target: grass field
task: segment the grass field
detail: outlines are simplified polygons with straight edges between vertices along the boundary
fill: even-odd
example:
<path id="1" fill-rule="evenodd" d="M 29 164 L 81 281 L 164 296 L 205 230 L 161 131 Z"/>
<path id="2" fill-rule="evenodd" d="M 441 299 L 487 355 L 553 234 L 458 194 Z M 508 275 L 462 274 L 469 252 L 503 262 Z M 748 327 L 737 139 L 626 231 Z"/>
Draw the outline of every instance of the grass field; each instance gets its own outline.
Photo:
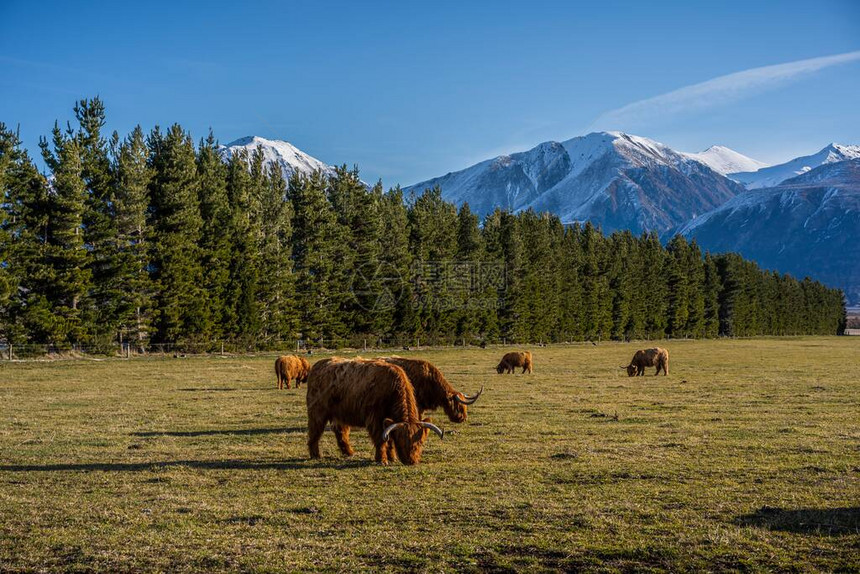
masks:
<path id="1" fill-rule="evenodd" d="M 497 376 L 493 369 L 503 349 L 445 350 L 405 353 L 433 360 L 462 391 L 486 390 L 464 425 L 442 424 L 451 433 L 442 441 L 430 435 L 420 466 L 373 465 L 371 443 L 360 429 L 353 434 L 354 458 L 342 460 L 330 432 L 322 440 L 323 460 L 307 460 L 304 390 L 276 391 L 272 357 L 157 359 L 0 363 L 0 571 L 243 571 L 474 570 L 699 571 L 703 570 L 860 571 L 860 337 L 664 342 L 671 354 L 669 377 L 628 378 L 619 368 L 641 344 L 572 345 L 534 349 L 534 375 Z"/>

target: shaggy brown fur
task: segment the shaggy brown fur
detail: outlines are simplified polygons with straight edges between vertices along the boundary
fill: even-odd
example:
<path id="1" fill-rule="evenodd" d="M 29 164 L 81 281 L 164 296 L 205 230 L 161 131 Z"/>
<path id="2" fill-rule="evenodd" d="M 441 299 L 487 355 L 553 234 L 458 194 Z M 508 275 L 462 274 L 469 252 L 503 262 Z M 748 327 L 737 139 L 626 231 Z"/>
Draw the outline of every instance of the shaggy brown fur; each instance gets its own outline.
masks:
<path id="1" fill-rule="evenodd" d="M 287 389 L 291 389 L 291 380 L 295 379 L 296 383 L 296 388 L 298 388 L 302 382 L 306 382 L 311 367 L 309 362 L 303 357 L 292 355 L 285 355 L 277 358 L 275 362 L 275 371 L 278 385 L 278 389 L 283 389 L 285 385 Z"/>
<path id="2" fill-rule="evenodd" d="M 424 412 L 433 410 L 442 407 L 451 422 L 459 423 L 464 421 L 467 417 L 467 397 L 454 389 L 446 379 L 441 371 L 431 363 L 425 360 L 392 356 L 380 359 L 401 367 L 405 372 L 413 386 L 415 394 L 419 416 L 423 416 Z"/>
<path id="3" fill-rule="evenodd" d="M 664 375 L 668 375 L 669 354 L 667 350 L 658 347 L 642 350 L 638 350 L 634 355 L 630 363 L 626 368 L 628 376 L 644 376 L 645 367 L 656 367 L 655 377 L 663 369 Z"/>
<path id="4" fill-rule="evenodd" d="M 378 360 L 332 358 L 317 362 L 312 368 L 307 381 L 308 445 L 311 458 L 320 458 L 319 442 L 327 423 L 331 422 L 340 449 L 345 456 L 354 454 L 349 443 L 349 429 L 353 426 L 366 428 L 375 446 L 377 463 L 388 464 L 390 447 L 383 438 L 385 429 L 395 423 L 402 423 L 388 435 L 398 458 L 405 464 L 417 464 L 420 460 L 430 421 L 419 418 L 412 385 L 401 367 Z"/>
<path id="5" fill-rule="evenodd" d="M 532 373 L 533 368 L 532 363 L 532 356 L 531 352 L 527 351 L 525 352 L 510 352 L 504 355 L 501 361 L 497 367 L 497 373 L 513 373 L 515 368 L 522 367 L 522 373 Z"/>

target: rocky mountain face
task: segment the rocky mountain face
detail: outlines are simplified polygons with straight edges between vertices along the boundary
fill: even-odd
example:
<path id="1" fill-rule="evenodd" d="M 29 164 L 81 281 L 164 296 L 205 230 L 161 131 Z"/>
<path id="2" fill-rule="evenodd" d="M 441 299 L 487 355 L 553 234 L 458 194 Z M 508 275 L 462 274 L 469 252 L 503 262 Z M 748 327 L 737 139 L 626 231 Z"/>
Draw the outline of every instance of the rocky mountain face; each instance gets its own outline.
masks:
<path id="1" fill-rule="evenodd" d="M 688 238 L 695 238 L 702 248 L 717 252 L 733 251 L 758 262 L 763 267 L 789 273 L 797 277 L 810 276 L 827 284 L 844 290 L 849 303 L 860 303 L 860 183 L 860 158 L 823 165 L 774 187 L 750 190 L 733 198 L 721 206 L 682 225 L 677 231 Z"/>
<path id="2" fill-rule="evenodd" d="M 271 140 L 256 136 L 249 136 L 234 141 L 226 145 L 219 146 L 219 152 L 225 161 L 240 150 L 248 151 L 249 158 L 260 147 L 263 151 L 265 165 L 278 165 L 282 170 L 287 180 L 296 172 L 307 175 L 317 170 L 321 170 L 328 175 L 334 175 L 334 167 L 329 165 L 314 157 L 300 150 L 288 142 L 279 140 Z"/>
<path id="3" fill-rule="evenodd" d="M 784 163 L 755 170 L 745 170 L 729 174 L 729 177 L 741 183 L 748 189 L 755 189 L 776 186 L 789 179 L 823 165 L 860 158 L 860 146 L 843 145 L 832 143 L 813 155 L 799 157 Z"/>
<path id="4" fill-rule="evenodd" d="M 487 160 L 461 171 L 409 186 L 406 191 L 420 193 L 423 189 L 439 185 L 444 198 L 459 205 L 467 201 L 473 210 L 483 215 L 498 207 L 516 211 L 530 209 L 555 213 L 566 223 L 589 220 L 608 232 L 620 229 L 629 229 L 636 233 L 648 230 L 663 232 L 721 204 L 744 191 L 743 187 L 716 172 L 704 163 L 647 138 L 616 132 L 599 132 L 561 142 L 545 142 L 528 151 Z"/>

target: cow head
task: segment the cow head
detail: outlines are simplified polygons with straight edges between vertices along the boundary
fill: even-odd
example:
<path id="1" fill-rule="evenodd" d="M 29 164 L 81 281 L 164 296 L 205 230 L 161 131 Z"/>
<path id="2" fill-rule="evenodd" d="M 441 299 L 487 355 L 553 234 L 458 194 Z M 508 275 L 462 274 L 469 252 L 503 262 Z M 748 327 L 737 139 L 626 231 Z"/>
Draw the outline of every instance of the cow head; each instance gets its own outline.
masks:
<path id="1" fill-rule="evenodd" d="M 626 367 L 626 370 L 629 377 L 633 377 L 636 373 L 637 371 L 637 367 L 631 364 Z"/>
<path id="2" fill-rule="evenodd" d="M 445 433 L 428 418 L 416 423 L 405 422 L 395 422 L 387 417 L 384 422 L 385 428 L 382 438 L 383 442 L 393 440 L 398 458 L 403 464 L 412 465 L 420 462 L 424 442 L 430 430 L 436 432 L 442 439 Z"/>
<path id="3" fill-rule="evenodd" d="M 467 416 L 467 405 L 473 404 L 479 397 L 483 391 L 483 385 L 478 393 L 471 396 L 458 392 L 452 393 L 448 395 L 444 408 L 449 418 L 452 422 L 463 422 Z"/>
<path id="4" fill-rule="evenodd" d="M 500 362 L 496 369 L 498 374 L 502 374 L 503 373 L 505 369 L 505 365 L 504 362 Z"/>

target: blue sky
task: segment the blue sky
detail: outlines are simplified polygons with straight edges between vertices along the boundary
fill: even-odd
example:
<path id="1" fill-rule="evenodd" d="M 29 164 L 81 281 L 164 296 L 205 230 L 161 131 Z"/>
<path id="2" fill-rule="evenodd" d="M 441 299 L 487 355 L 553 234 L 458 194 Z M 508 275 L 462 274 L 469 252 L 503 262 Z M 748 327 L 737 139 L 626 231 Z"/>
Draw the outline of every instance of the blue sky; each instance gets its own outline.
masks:
<path id="1" fill-rule="evenodd" d="M 250 134 L 285 140 L 328 163 L 359 164 L 364 180 L 408 184 L 462 168 L 493 155 L 526 149 L 542 141 L 567 139 L 595 128 L 623 130 L 649 137 L 685 151 L 698 151 L 716 142 L 770 163 L 813 152 L 832 141 L 860 144 L 860 60 L 840 63 L 751 89 L 728 87 L 733 96 L 679 111 L 663 100 L 617 114 L 628 105 L 743 70 L 860 51 L 860 2 L 853 0 L 674 2 L 595 1 L 469 2 L 196 2 L 43 2 L 0 0 L 0 121 L 19 127 L 26 146 L 36 155 L 38 137 L 48 133 L 56 118 L 65 123 L 77 98 L 100 95 L 108 107 L 108 128 L 125 134 L 139 123 L 145 128 L 179 122 L 199 139 L 211 128 L 223 143 Z"/>

